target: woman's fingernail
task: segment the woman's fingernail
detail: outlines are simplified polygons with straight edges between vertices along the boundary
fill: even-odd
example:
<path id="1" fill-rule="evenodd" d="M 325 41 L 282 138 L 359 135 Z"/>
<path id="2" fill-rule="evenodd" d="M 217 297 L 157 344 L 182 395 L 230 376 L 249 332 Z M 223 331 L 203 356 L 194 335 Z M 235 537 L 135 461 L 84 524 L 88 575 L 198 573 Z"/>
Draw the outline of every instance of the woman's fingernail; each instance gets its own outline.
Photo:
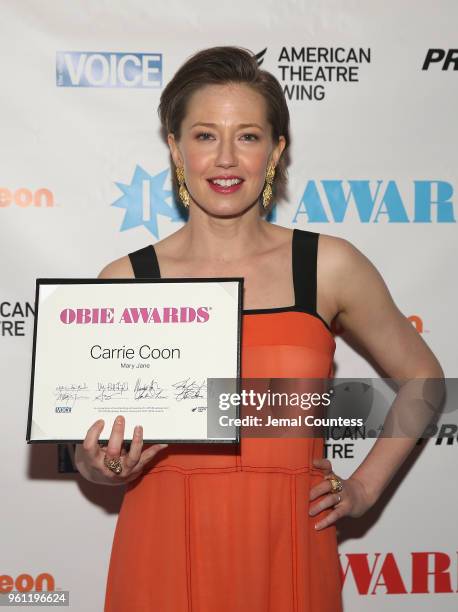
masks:
<path id="1" fill-rule="evenodd" d="M 123 421 L 122 417 L 117 417 L 115 422 L 117 425 L 121 425 Z"/>
<path id="2" fill-rule="evenodd" d="M 169 445 L 167 444 L 160 444 L 159 447 L 161 449 L 165 448 Z"/>

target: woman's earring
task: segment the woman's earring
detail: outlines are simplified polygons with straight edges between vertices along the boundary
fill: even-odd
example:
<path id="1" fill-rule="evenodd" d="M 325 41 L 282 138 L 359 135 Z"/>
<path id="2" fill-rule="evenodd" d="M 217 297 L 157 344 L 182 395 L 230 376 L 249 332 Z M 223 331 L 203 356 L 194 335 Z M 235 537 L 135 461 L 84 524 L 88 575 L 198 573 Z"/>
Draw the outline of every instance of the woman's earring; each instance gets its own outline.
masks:
<path id="1" fill-rule="evenodd" d="M 190 196 L 184 184 L 185 180 L 184 173 L 184 167 L 176 167 L 176 174 L 179 185 L 179 196 L 182 202 L 187 209 L 190 203 Z"/>
<path id="2" fill-rule="evenodd" d="M 275 166 L 272 164 L 270 164 L 267 170 L 265 181 L 266 181 L 266 185 L 263 191 L 263 204 L 264 208 L 268 207 L 271 201 L 273 193 L 272 190 L 272 185 L 275 175 Z"/>

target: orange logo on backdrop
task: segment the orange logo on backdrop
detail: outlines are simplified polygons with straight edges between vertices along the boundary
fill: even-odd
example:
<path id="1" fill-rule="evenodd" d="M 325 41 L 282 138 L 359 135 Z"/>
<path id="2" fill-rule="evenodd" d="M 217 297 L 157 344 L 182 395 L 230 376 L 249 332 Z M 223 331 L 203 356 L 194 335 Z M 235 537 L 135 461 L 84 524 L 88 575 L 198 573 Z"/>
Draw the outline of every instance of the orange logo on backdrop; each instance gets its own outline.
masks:
<path id="1" fill-rule="evenodd" d="M 55 591 L 55 581 L 53 576 L 48 573 L 41 573 L 34 579 L 31 575 L 23 573 L 14 578 L 9 575 L 0 575 L 0 593 L 7 593 L 16 590 L 20 592 L 39 591 Z"/>
<path id="2" fill-rule="evenodd" d="M 15 190 L 11 190 L 0 186 L 0 208 L 5 208 L 11 205 L 15 205 L 24 208 L 32 206 L 37 207 L 54 207 L 54 197 L 53 192 L 48 189 L 43 188 L 33 191 L 26 188 L 20 188 Z"/>
<path id="3" fill-rule="evenodd" d="M 417 315 L 412 315 L 406 318 L 413 324 L 419 334 L 423 333 L 423 320 Z"/>

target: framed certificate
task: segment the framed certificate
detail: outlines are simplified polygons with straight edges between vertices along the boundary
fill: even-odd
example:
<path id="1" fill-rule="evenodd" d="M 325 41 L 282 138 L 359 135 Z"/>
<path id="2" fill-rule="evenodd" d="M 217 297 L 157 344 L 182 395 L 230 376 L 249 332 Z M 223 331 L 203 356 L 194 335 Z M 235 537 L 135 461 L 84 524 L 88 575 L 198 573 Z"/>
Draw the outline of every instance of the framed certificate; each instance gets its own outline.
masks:
<path id="1" fill-rule="evenodd" d="M 143 425 L 144 442 L 239 442 L 239 427 L 218 427 L 217 402 L 212 401 L 224 387 L 224 392 L 236 392 L 239 387 L 243 278 L 168 278 L 164 279 L 36 279 L 35 318 L 27 437 L 27 442 L 83 442 L 89 427 L 101 417 L 106 423 L 99 440 L 108 441 L 115 417 L 121 414 L 126 418 L 125 439 L 131 441 L 135 425 Z"/>

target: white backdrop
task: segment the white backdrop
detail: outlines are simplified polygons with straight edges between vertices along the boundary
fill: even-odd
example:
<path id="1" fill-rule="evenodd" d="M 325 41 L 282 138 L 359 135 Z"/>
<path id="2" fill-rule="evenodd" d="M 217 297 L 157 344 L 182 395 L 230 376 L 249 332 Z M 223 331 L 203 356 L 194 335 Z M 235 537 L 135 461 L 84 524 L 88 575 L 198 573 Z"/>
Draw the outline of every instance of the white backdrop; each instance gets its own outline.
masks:
<path id="1" fill-rule="evenodd" d="M 180 227 L 169 197 L 168 151 L 159 137 L 156 110 L 161 90 L 184 60 L 199 49 L 222 44 L 240 45 L 262 55 L 262 67 L 274 73 L 289 94 L 293 138 L 288 201 L 277 206 L 273 220 L 283 226 L 305 228 L 347 238 L 378 267 L 398 305 L 439 358 L 448 378 L 457 376 L 456 343 L 456 202 L 458 125 L 456 119 L 458 66 L 451 61 L 455 56 L 458 7 L 455 0 L 386 2 L 376 1 L 233 2 L 217 6 L 208 0 L 170 0 L 164 4 L 135 0 L 125 3 L 82 0 L 71 2 L 21 0 L 1 3 L 0 29 L 1 108 L 0 113 L 0 216 L 1 288 L 0 299 L 1 449 L 0 590 L 25 573 L 24 584 L 48 572 L 55 587 L 71 591 L 72 609 L 90 612 L 102 610 L 107 567 L 121 490 L 92 486 L 75 475 L 58 473 L 56 447 L 25 445 L 32 339 L 35 277 L 95 277 L 106 263 L 167 235 Z M 361 519 L 341 522 L 340 549 L 346 611 L 405 611 L 456 610 L 458 594 L 456 462 L 457 436 L 449 441 L 431 442 L 414 453 L 375 508 Z M 336 377 L 380 376 L 337 331 Z M 343 449 L 353 458 L 333 460 L 335 472 L 347 477 L 370 447 L 370 442 L 345 440 L 329 445 L 329 457 Z M 137 73 L 109 71 L 109 54 L 127 68 L 145 67 L 134 87 L 125 82 Z M 150 211 L 145 211 L 144 190 L 151 189 Z M 436 61 L 421 69 L 431 48 Z M 305 66 L 305 81 L 297 76 Z"/>

